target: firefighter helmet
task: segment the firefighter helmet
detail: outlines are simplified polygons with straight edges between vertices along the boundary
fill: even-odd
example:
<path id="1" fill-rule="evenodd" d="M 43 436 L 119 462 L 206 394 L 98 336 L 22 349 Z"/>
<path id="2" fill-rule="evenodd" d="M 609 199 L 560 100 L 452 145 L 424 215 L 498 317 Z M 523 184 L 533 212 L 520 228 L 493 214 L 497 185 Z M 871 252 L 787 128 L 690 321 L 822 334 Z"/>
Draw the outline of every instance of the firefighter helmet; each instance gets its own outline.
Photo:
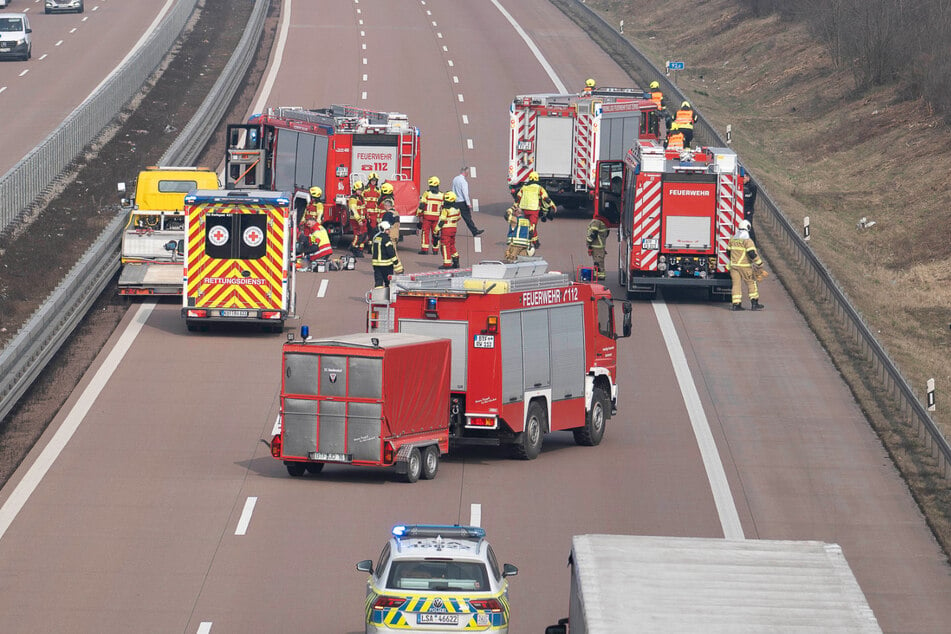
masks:
<path id="1" fill-rule="evenodd" d="M 444 201 L 447 202 L 454 202 L 458 199 L 456 195 L 453 191 L 449 191 L 444 194 Z"/>
<path id="2" fill-rule="evenodd" d="M 428 185 L 431 187 L 437 187 L 440 185 L 440 181 L 438 177 L 434 176 L 433 176 L 428 179 Z"/>
<path id="3" fill-rule="evenodd" d="M 312 198 L 317 199 L 321 198 L 323 194 L 323 190 L 319 187 L 315 186 L 310 188 L 309 193 Z"/>
<path id="4" fill-rule="evenodd" d="M 394 190 L 393 185 L 389 183 L 384 183 L 383 185 L 382 183 L 380 190 L 382 194 L 392 194 Z"/>
<path id="5" fill-rule="evenodd" d="M 659 82 L 655 80 L 656 81 L 652 81 L 649 85 L 650 89 L 658 89 L 659 87 Z"/>
<path id="6" fill-rule="evenodd" d="M 539 180 L 539 176 L 537 172 L 538 171 L 533 171 L 529 173 L 528 177 L 528 181 L 531 182 L 536 182 Z"/>
<path id="7" fill-rule="evenodd" d="M 352 187 L 353 191 L 356 192 L 362 190 L 363 186 L 362 182 L 358 180 L 353 182 Z"/>
<path id="8" fill-rule="evenodd" d="M 686 109 L 690 109 L 691 106 L 690 105 L 688 101 L 683 101 L 681 105 L 681 108 Z"/>
<path id="9" fill-rule="evenodd" d="M 745 219 L 743 219 L 737 225 L 739 230 L 744 231 L 749 231 L 751 227 L 751 225 L 749 221 Z"/>
<path id="10" fill-rule="evenodd" d="M 596 81 L 592 78 L 588 78 L 585 82 L 585 87 L 593 89 L 596 85 Z"/>
<path id="11" fill-rule="evenodd" d="M 379 181 L 378 176 L 376 172 L 371 172 L 368 177 L 368 183 L 371 181 Z"/>

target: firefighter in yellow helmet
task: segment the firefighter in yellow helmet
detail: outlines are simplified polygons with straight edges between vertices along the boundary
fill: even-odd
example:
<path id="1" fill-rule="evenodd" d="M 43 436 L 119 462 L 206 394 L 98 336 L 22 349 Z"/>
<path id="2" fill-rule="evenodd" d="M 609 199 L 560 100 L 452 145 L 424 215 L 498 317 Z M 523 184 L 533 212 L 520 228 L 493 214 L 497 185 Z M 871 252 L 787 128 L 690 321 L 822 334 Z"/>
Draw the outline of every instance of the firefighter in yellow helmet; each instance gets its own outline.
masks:
<path id="1" fill-rule="evenodd" d="M 390 182 L 385 182 L 380 185 L 380 197 L 378 201 L 379 215 L 379 221 L 386 220 L 390 223 L 389 233 L 394 243 L 401 241 L 400 228 L 400 216 L 395 206 L 395 201 L 394 186 Z"/>
<path id="2" fill-rule="evenodd" d="M 756 250 L 755 245 L 749 236 L 750 223 L 746 220 L 742 220 L 737 224 L 737 229 L 728 244 L 730 260 L 728 266 L 732 281 L 732 310 L 737 311 L 745 310 L 742 305 L 743 285 L 747 287 L 752 310 L 761 310 L 766 307 L 760 303 L 757 283 L 754 276 L 753 265 L 761 267 L 763 262 Z"/>
<path id="3" fill-rule="evenodd" d="M 316 260 L 330 257 L 333 251 L 328 232 L 324 226 L 320 223 L 315 215 L 307 215 L 305 219 L 305 228 L 298 242 L 298 250 L 301 260 L 298 267 L 309 271 Z"/>
<path id="4" fill-rule="evenodd" d="M 516 202 L 523 214 L 529 221 L 531 225 L 532 245 L 536 248 L 540 247 L 537 230 L 537 224 L 539 220 L 546 221 L 554 216 L 557 208 L 551 200 L 546 190 L 539 182 L 539 174 L 533 170 L 528 176 L 527 182 L 522 186 L 516 195 Z"/>
<path id="5" fill-rule="evenodd" d="M 585 82 L 584 90 L 581 95 L 585 97 L 591 96 L 596 86 L 596 81 L 592 78 L 588 78 Z"/>
<path id="6" fill-rule="evenodd" d="M 459 254 L 456 248 L 455 240 L 458 223 L 462 217 L 461 210 L 457 203 L 457 195 L 451 191 L 447 191 L 444 195 L 444 201 L 437 226 L 440 242 L 440 247 L 443 257 L 443 264 L 440 268 L 444 269 L 459 268 Z"/>
<path id="7" fill-rule="evenodd" d="M 375 232 L 381 213 L 379 206 L 379 198 L 381 194 L 378 188 L 378 177 L 375 172 L 371 172 L 368 177 L 366 185 L 363 189 L 362 195 L 363 195 L 365 213 L 368 229 L 371 234 Z"/>
<path id="8" fill-rule="evenodd" d="M 655 103 L 660 110 L 663 110 L 667 107 L 663 93 L 660 88 L 659 82 L 655 80 L 649 84 L 651 101 Z"/>
<path id="9" fill-rule="evenodd" d="M 350 228 L 353 234 L 353 239 L 350 249 L 352 254 L 357 257 L 363 257 L 364 249 L 367 247 L 368 233 L 365 216 L 364 204 L 362 196 L 362 192 L 363 186 L 361 181 L 354 181 L 352 185 L 352 190 L 348 199 L 348 213 L 350 224 Z"/>
<path id="10" fill-rule="evenodd" d="M 381 221 L 371 243 L 372 259 L 371 263 L 374 271 L 374 288 L 389 287 L 389 277 L 395 273 L 401 273 L 403 268 L 397 253 L 396 248 L 389 235 L 389 222 Z"/>
<path id="11" fill-rule="evenodd" d="M 688 101 L 683 101 L 680 108 L 676 113 L 671 127 L 671 131 L 679 131 L 683 133 L 685 147 L 689 147 L 692 141 L 694 125 L 698 118 Z"/>
<path id="12" fill-rule="evenodd" d="M 594 274 L 593 279 L 598 280 L 604 280 L 606 276 L 605 271 L 606 239 L 609 232 L 608 228 L 602 220 L 595 218 L 590 221 L 586 229 L 586 243 L 588 254 L 592 257 L 594 266 Z"/>
<path id="13" fill-rule="evenodd" d="M 438 177 L 433 176 L 428 179 L 428 189 L 422 193 L 417 212 L 417 217 L 420 223 L 421 239 L 420 254 L 430 254 L 430 241 L 432 236 L 432 253 L 437 253 L 436 232 L 436 226 L 439 220 L 445 195 L 439 190 L 440 181 Z"/>
<path id="14" fill-rule="evenodd" d="M 509 226 L 506 241 L 507 247 L 504 256 L 504 261 L 510 263 L 516 261 L 518 257 L 527 253 L 531 245 L 531 226 L 529 221 L 521 212 L 517 204 L 514 204 L 505 211 L 505 219 Z"/>
<path id="15" fill-rule="evenodd" d="M 318 223 L 322 225 L 324 213 L 323 192 L 320 187 L 314 186 L 309 189 L 310 200 L 305 210 L 305 218 L 309 216 L 315 217 Z"/>

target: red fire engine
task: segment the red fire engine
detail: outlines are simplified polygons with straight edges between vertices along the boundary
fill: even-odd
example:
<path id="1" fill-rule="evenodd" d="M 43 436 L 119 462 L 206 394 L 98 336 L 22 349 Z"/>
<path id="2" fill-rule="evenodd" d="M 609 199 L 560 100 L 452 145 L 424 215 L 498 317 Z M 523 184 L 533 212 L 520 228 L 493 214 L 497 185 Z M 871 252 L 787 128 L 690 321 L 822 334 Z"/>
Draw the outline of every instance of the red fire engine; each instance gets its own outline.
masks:
<path id="1" fill-rule="evenodd" d="M 333 235 L 346 231 L 348 224 L 347 200 L 353 181 L 360 180 L 365 186 L 370 173 L 376 173 L 380 184 L 387 181 L 402 185 L 396 187 L 397 209 L 404 207 L 401 197 L 411 200 L 414 212 L 420 189 L 420 136 L 418 128 L 411 126 L 405 114 L 375 111 L 344 105 L 335 105 L 329 108 L 308 110 L 297 107 L 268 108 L 264 113 L 252 116 L 247 124 L 232 124 L 227 126 L 226 189 L 261 189 L 299 193 L 306 202 L 309 187 L 318 186 L 323 189 L 325 202 L 324 224 Z"/>
<path id="2" fill-rule="evenodd" d="M 629 298 L 636 296 L 653 297 L 659 287 L 686 286 L 707 288 L 711 299 L 729 299 L 731 283 L 727 267 L 729 261 L 728 242 L 743 217 L 742 171 L 735 153 L 727 148 L 705 148 L 668 151 L 657 141 L 643 139 L 636 142 L 623 161 L 606 161 L 599 164 L 599 172 L 596 216 L 619 231 L 619 274 Z"/>
<path id="3" fill-rule="evenodd" d="M 624 301 L 621 334 L 615 332 L 614 304 L 610 292 L 602 285 L 572 282 L 567 274 L 547 271 L 547 262 L 537 258 L 526 258 L 516 263 L 484 262 L 473 266 L 471 270 L 393 276 L 389 289 L 375 289 L 369 300 L 368 330 L 372 332 L 395 331 L 449 339 L 453 343 L 450 383 L 450 444 L 511 444 L 520 458 L 533 459 L 540 453 L 545 432 L 570 429 L 579 445 L 597 445 L 602 438 L 606 421 L 616 410 L 618 391 L 616 379 L 617 339 L 631 335 L 631 304 Z"/>
<path id="4" fill-rule="evenodd" d="M 599 88 L 589 95 L 567 94 L 533 94 L 516 96 L 510 107 L 510 126 L 508 184 L 513 193 L 524 183 L 531 172 L 537 172 L 541 183 L 556 203 L 574 207 L 589 203 L 596 186 L 596 167 L 599 161 L 622 160 L 633 139 L 656 139 L 663 136 L 665 115 L 645 92 L 631 88 Z"/>

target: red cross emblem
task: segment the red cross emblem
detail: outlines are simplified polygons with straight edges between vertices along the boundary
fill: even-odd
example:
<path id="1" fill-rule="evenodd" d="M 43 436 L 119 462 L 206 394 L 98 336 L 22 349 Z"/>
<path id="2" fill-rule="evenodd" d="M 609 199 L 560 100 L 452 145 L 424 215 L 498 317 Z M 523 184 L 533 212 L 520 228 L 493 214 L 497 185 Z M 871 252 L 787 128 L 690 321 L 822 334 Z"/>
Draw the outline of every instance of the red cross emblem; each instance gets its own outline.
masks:
<path id="1" fill-rule="evenodd" d="M 228 229 L 221 225 L 216 225 L 211 228 L 208 233 L 208 238 L 212 245 L 219 247 L 227 243 L 229 239 L 229 233 Z"/>

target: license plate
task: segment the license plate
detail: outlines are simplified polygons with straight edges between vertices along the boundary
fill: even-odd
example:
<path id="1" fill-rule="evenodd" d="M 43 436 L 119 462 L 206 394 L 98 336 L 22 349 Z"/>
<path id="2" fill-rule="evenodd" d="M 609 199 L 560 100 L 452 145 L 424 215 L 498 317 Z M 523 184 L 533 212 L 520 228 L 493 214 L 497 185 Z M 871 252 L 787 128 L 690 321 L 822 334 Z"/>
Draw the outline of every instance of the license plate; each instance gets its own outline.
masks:
<path id="1" fill-rule="evenodd" d="M 518 151 L 532 151 L 532 141 L 519 141 L 518 144 Z"/>
<path id="2" fill-rule="evenodd" d="M 308 458 L 312 460 L 318 460 L 336 462 L 351 462 L 350 454 L 317 452 L 308 452 Z"/>
<path id="3" fill-rule="evenodd" d="M 494 335 L 480 335 L 474 335 L 474 348 L 494 348 L 495 339 Z"/>
<path id="4" fill-rule="evenodd" d="M 223 317 L 236 317 L 245 318 L 250 316 L 250 311 L 244 310 L 222 310 L 219 314 Z"/>
<path id="5" fill-rule="evenodd" d="M 655 250 L 659 249 L 659 243 L 658 239 L 654 238 L 655 239 L 643 239 L 641 246 L 642 250 Z"/>
<path id="6" fill-rule="evenodd" d="M 424 625 L 459 625 L 459 614 L 439 613 L 422 613 L 417 615 L 417 624 Z"/>

